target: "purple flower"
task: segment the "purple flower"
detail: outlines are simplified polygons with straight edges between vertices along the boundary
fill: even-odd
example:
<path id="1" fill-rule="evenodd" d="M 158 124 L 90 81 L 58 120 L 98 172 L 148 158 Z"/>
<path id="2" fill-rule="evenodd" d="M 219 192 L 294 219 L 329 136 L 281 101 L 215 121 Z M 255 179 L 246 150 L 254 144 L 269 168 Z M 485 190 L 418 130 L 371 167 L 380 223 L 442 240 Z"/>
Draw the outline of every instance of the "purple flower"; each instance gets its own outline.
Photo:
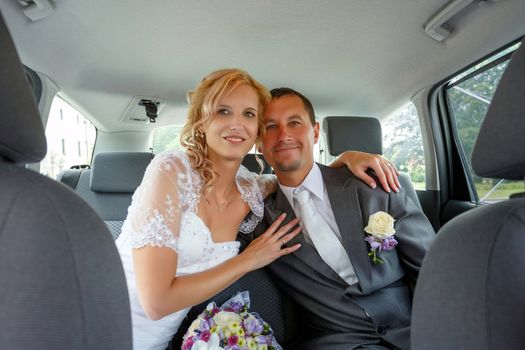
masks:
<path id="1" fill-rule="evenodd" d="M 382 240 L 381 247 L 382 250 L 388 251 L 392 250 L 398 243 L 396 239 L 392 236 Z"/>
<path id="2" fill-rule="evenodd" d="M 210 326 L 208 322 L 207 321 L 203 319 L 200 323 L 199 326 L 199 330 L 203 332 L 204 331 L 208 331 L 210 330 Z"/>
<path id="3" fill-rule="evenodd" d="M 263 330 L 263 326 L 261 324 L 257 319 L 253 317 L 249 317 L 243 321 L 244 327 L 246 331 L 246 334 L 250 335 L 257 334 L 261 334 Z"/>
<path id="4" fill-rule="evenodd" d="M 237 345 L 231 345 L 233 346 L 228 346 L 224 349 L 227 350 L 241 350 L 241 348 Z"/>
<path id="5" fill-rule="evenodd" d="M 243 304 L 239 303 L 241 302 L 234 301 L 230 303 L 229 308 L 231 309 L 230 311 L 236 312 L 240 312 L 243 307 Z"/>
<path id="6" fill-rule="evenodd" d="M 368 236 L 364 239 L 370 244 L 371 248 L 371 250 L 374 251 L 377 249 L 379 249 L 380 252 L 382 248 L 382 247 L 381 243 L 377 242 L 374 238 L 373 236 Z"/>
<path id="7" fill-rule="evenodd" d="M 270 345 L 271 343 L 271 337 L 260 335 L 255 337 L 254 336 L 254 341 L 255 340 L 257 344 L 265 344 Z"/>

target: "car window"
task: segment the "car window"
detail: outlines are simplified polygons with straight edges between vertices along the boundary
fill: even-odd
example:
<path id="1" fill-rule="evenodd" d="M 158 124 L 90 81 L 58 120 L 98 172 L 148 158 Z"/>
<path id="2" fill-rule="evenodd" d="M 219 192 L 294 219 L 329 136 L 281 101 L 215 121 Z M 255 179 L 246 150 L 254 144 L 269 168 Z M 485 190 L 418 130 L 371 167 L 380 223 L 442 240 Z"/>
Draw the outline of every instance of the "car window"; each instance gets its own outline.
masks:
<path id="1" fill-rule="evenodd" d="M 153 153 L 157 154 L 169 149 L 177 148 L 181 148 L 180 141 L 180 134 L 182 130 L 182 126 L 175 126 L 171 125 L 158 128 L 153 131 L 152 138 L 152 144 L 151 148 Z"/>
<path id="2" fill-rule="evenodd" d="M 96 127 L 78 111 L 59 96 L 55 96 L 51 106 L 46 128 L 47 152 L 46 156 L 42 161 L 40 165 L 40 172 L 45 175 L 55 179 L 60 172 L 75 166 L 84 167 L 90 164 L 96 137 Z"/>
<path id="3" fill-rule="evenodd" d="M 408 104 L 381 121 L 383 134 L 383 153 L 384 157 L 394 163 L 397 169 L 410 175 L 414 188 L 418 190 L 425 190 L 425 161 L 422 137 L 417 111 L 413 103 L 409 102 Z"/>
<path id="4" fill-rule="evenodd" d="M 475 175 L 472 170 L 471 157 L 475 142 L 483 120 L 502 75 L 507 67 L 509 60 L 509 53 L 515 50 L 519 45 L 515 45 L 489 58 L 467 71 L 453 78 L 446 88 L 447 96 L 453 129 L 458 147 L 462 153 L 463 161 L 468 169 L 471 181 L 479 202 L 493 202 L 508 199 L 511 194 L 525 191 L 525 185 L 523 181 L 512 181 L 494 178 L 487 178 Z"/>

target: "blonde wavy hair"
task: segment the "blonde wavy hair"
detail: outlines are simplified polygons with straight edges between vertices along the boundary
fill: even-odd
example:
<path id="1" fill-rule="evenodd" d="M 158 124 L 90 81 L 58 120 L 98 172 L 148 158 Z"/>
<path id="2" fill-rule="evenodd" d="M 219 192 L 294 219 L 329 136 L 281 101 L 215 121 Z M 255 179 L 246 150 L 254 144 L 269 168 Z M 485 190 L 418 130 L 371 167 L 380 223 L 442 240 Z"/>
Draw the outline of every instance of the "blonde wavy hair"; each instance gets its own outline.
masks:
<path id="1" fill-rule="evenodd" d="M 189 110 L 186 122 L 181 132 L 180 137 L 181 144 L 186 150 L 192 168 L 197 171 L 203 180 L 203 185 L 201 193 L 207 193 L 211 190 L 219 175 L 212 168 L 212 164 L 207 156 L 208 148 L 205 135 L 203 129 L 212 119 L 218 103 L 220 99 L 227 95 L 238 86 L 244 84 L 251 86 L 257 94 L 259 101 L 257 114 L 258 122 L 258 132 L 255 145 L 259 146 L 264 136 L 264 122 L 263 117 L 264 109 L 270 100 L 271 96 L 268 90 L 245 71 L 238 69 L 222 69 L 213 72 L 203 78 L 194 91 L 188 93 Z"/>

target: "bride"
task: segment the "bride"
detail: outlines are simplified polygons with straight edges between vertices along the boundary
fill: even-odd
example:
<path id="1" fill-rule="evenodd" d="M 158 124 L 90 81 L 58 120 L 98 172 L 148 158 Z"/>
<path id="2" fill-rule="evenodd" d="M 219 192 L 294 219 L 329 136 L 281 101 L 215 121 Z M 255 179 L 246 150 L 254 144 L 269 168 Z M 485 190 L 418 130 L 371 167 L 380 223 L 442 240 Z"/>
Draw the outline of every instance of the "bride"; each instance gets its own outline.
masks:
<path id="1" fill-rule="evenodd" d="M 287 242 L 300 232 L 298 218 L 281 227 L 284 214 L 261 236 L 250 244 L 242 253 L 238 254 L 240 243 L 235 240 L 238 234 L 251 232 L 263 216 L 263 198 L 275 189 L 276 181 L 273 175 L 255 175 L 241 165 L 242 159 L 254 145 L 261 142 L 264 130 L 262 118 L 263 110 L 270 99 L 269 91 L 244 71 L 237 69 L 223 69 L 210 74 L 203 79 L 192 95 L 187 120 L 181 135 L 181 143 L 186 151 L 170 150 L 157 155 L 148 167 L 142 182 L 134 195 L 121 234 L 116 242 L 123 264 L 127 280 L 131 307 L 134 349 L 165 349 L 190 307 L 211 297 L 246 274 L 300 248 L 298 244 L 281 250 L 282 242 Z M 345 152 L 343 158 L 353 172 L 365 179 L 364 170 L 370 166 L 385 179 L 394 175 L 381 157 L 358 152 Z"/>

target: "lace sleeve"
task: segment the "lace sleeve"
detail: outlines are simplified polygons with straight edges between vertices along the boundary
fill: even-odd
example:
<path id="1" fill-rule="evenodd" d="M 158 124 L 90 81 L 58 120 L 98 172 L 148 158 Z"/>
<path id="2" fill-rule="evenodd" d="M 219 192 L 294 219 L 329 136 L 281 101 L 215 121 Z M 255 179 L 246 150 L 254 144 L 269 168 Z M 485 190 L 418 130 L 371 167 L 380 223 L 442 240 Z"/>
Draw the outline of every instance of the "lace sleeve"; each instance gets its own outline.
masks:
<path id="1" fill-rule="evenodd" d="M 184 183 L 185 179 L 190 178 L 186 175 L 188 170 L 180 154 L 173 151 L 157 155 L 148 167 L 141 184 L 135 193 L 128 214 L 132 230 L 132 248 L 139 248 L 144 246 L 167 247 L 177 250 L 183 199 L 184 195 L 182 189 L 188 190 Z"/>
<path id="2" fill-rule="evenodd" d="M 264 212 L 264 197 L 276 190 L 277 181 L 275 176 L 271 175 L 257 175 L 249 171 L 243 166 L 241 166 L 237 175 L 236 179 L 242 198 L 250 207 L 251 211 L 240 225 L 239 232 L 244 233 L 249 233 L 253 231 L 257 225 L 262 219 Z"/>
<path id="3" fill-rule="evenodd" d="M 265 198 L 269 195 L 275 192 L 277 189 L 278 182 L 276 176 L 272 174 L 259 174 L 256 178 L 257 183 L 259 187 L 263 194 L 264 199 Z"/>

